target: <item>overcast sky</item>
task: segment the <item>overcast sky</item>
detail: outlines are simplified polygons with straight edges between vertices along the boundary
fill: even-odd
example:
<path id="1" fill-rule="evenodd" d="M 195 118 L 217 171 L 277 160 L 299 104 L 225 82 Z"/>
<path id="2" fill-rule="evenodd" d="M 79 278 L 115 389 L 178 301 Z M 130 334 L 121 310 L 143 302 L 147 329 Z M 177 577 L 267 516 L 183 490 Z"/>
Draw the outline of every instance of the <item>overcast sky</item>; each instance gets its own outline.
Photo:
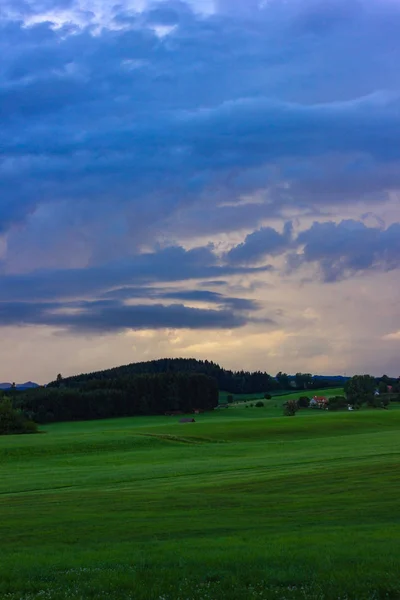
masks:
<path id="1" fill-rule="evenodd" d="M 396 0 L 215 0 L 168 1 L 122 0 L 114 5 L 105 0 L 0 0 L 0 381 L 51 380 L 60 372 L 66 375 L 165 356 L 208 358 L 228 368 L 291 372 L 400 374 L 400 2 Z"/>

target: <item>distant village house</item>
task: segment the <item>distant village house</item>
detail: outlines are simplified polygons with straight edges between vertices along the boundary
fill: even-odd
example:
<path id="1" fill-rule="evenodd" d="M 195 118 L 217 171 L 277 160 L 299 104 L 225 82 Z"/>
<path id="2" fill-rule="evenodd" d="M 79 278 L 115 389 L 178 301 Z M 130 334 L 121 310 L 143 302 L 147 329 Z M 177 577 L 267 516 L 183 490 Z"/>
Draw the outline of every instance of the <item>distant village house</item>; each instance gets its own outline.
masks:
<path id="1" fill-rule="evenodd" d="M 315 396 L 311 399 L 310 404 L 311 409 L 312 408 L 316 408 L 325 409 L 328 407 L 328 401 L 327 397 L 323 396 Z"/>

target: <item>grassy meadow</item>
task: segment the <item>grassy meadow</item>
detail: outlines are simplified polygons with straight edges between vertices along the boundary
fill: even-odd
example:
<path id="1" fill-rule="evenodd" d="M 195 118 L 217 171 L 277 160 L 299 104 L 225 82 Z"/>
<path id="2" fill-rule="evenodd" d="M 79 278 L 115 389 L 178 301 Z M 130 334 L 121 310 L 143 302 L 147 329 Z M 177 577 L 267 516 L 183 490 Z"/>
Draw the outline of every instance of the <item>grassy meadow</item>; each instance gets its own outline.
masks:
<path id="1" fill-rule="evenodd" d="M 196 600 L 300 599 L 337 600 L 400 599 L 400 410 L 394 406 L 387 411 L 363 409 L 358 412 L 301 411 L 294 417 L 282 417 L 282 407 L 273 399 L 263 408 L 231 407 L 227 410 L 196 416 L 196 424 L 179 424 L 176 417 L 144 417 L 88 422 L 54 424 L 43 427 L 44 434 L 0 437 L 0 597 L 10 600 L 69 599 Z"/>
<path id="2" fill-rule="evenodd" d="M 306 396 L 310 398 L 316 395 L 320 395 L 329 398 L 335 396 L 344 396 L 344 389 L 339 387 L 337 388 L 330 388 L 319 390 L 310 390 L 290 392 L 285 391 L 271 392 L 271 399 L 266 400 L 263 393 L 245 394 L 229 394 L 223 391 L 219 392 L 219 404 L 225 404 L 229 395 L 233 396 L 233 406 L 237 405 L 240 406 L 253 403 L 259 400 L 262 400 L 267 408 L 271 409 L 278 408 L 278 410 L 272 411 L 276 415 L 281 415 L 282 413 L 281 408 L 283 403 L 289 400 L 296 400 L 301 396 Z M 273 413 L 269 412 L 269 416 Z"/>

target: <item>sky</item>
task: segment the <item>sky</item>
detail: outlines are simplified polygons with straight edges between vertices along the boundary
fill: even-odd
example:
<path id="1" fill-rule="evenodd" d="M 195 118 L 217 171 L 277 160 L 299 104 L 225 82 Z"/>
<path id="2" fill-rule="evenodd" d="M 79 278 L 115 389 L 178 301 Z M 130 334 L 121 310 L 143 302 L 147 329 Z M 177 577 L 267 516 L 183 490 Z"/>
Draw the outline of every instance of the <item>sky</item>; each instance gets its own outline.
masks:
<path id="1" fill-rule="evenodd" d="M 192 357 L 217 361 L 226 368 L 327 374 L 364 373 L 399 375 L 400 333 L 400 4 L 399 0 L 119 0 L 0 0 L 0 381 L 50 381 L 60 372 L 65 376 L 159 357 Z"/>

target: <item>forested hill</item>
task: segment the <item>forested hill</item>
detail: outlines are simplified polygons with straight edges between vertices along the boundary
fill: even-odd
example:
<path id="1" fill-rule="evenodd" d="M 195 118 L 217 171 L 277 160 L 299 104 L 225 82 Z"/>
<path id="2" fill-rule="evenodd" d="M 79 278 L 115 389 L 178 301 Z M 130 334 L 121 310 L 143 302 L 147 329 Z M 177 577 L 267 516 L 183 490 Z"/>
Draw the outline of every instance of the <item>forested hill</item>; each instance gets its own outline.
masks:
<path id="1" fill-rule="evenodd" d="M 296 388 L 300 389 L 316 387 L 320 388 L 338 384 L 336 380 L 322 379 L 315 380 L 311 374 L 304 374 L 298 373 L 294 376 L 290 376 L 285 373 L 278 373 L 275 377 L 265 372 L 258 371 L 254 372 L 226 370 L 216 363 L 206 360 L 199 360 L 191 358 L 180 358 L 172 359 L 167 358 L 145 362 L 134 363 L 101 371 L 69 377 L 62 379 L 62 386 L 72 388 L 81 387 L 82 383 L 95 380 L 106 380 L 130 377 L 135 375 L 172 373 L 203 374 L 215 379 L 220 390 L 238 394 L 242 393 L 246 394 L 267 392 L 276 390 Z M 60 387 L 61 377 L 50 383 L 48 387 Z"/>
<path id="2" fill-rule="evenodd" d="M 211 361 L 181 358 L 173 359 L 166 358 L 153 361 L 134 363 L 101 371 L 79 375 L 62 379 L 63 387 L 80 387 L 83 382 L 95 380 L 106 380 L 130 377 L 135 375 L 172 373 L 201 374 L 211 377 L 217 381 L 219 389 L 234 393 L 253 393 L 266 391 L 279 388 L 279 384 L 270 374 L 259 372 L 236 372 L 224 369 L 219 365 Z M 60 380 L 49 383 L 48 387 L 56 387 L 60 386 Z"/>
<path id="3" fill-rule="evenodd" d="M 41 423 L 56 421 L 88 420 L 105 418 L 178 413 L 190 413 L 199 410 L 212 410 L 218 403 L 218 389 L 216 380 L 201 373 L 164 373 L 134 374 L 104 378 L 95 378 L 71 382 L 59 380 L 54 386 L 43 387 L 22 392 L 17 390 L 11 392 L 14 406 L 22 411 L 31 420 Z"/>
<path id="4" fill-rule="evenodd" d="M 165 358 L 151 361 L 133 363 L 104 370 L 63 378 L 63 384 L 68 386 L 90 380 L 105 379 L 113 379 L 135 375 L 148 374 L 173 373 L 199 373 L 214 376 L 224 370 L 218 365 L 212 362 L 181 358 L 173 359 Z M 48 385 L 53 387 L 59 383 L 56 380 Z"/>

